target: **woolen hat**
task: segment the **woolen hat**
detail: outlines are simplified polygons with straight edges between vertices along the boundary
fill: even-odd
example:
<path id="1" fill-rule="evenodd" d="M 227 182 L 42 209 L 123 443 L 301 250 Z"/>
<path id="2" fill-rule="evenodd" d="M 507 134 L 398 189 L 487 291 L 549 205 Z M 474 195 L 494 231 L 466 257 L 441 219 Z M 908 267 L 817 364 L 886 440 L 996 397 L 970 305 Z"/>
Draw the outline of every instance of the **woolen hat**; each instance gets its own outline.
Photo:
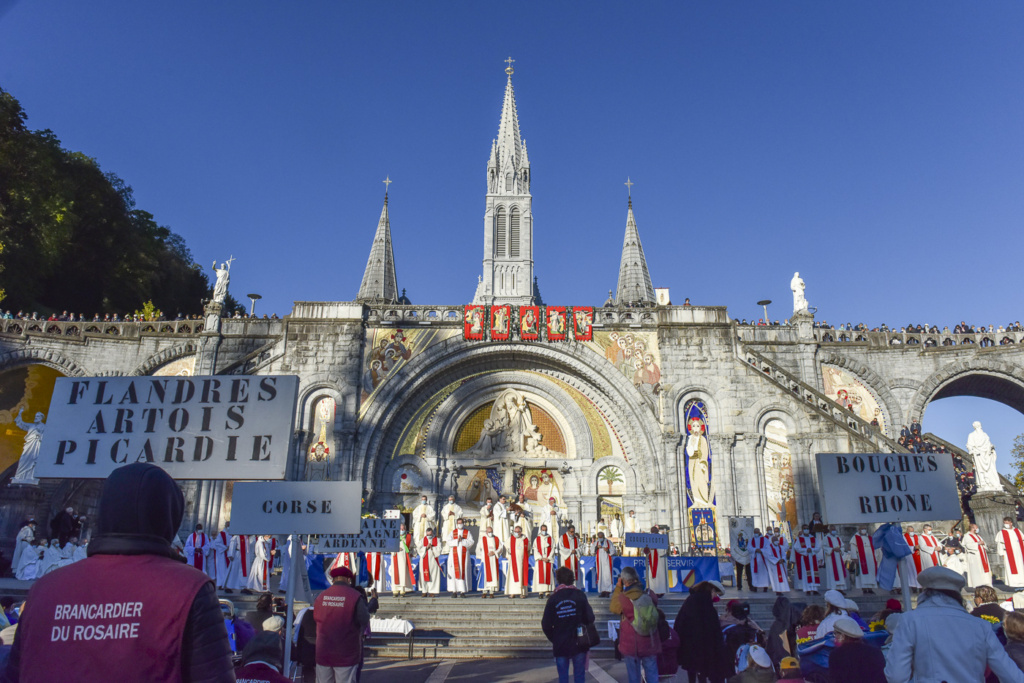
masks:
<path id="1" fill-rule="evenodd" d="M 281 636 L 274 632 L 263 632 L 254 636 L 245 647 L 241 655 L 243 664 L 247 664 L 256 661 L 261 661 L 275 667 L 280 671 L 283 663 L 282 642 Z"/>
<path id="2" fill-rule="evenodd" d="M 833 589 L 825 592 L 824 596 L 825 602 L 839 608 L 846 609 L 846 598 L 838 591 Z"/>
<path id="3" fill-rule="evenodd" d="M 330 570 L 330 575 L 333 579 L 338 577 L 345 578 L 354 579 L 354 575 L 352 571 L 348 568 L 343 566 L 339 566 L 334 568 Z"/>
<path id="4" fill-rule="evenodd" d="M 895 612 L 902 612 L 902 603 L 898 600 L 894 598 L 891 598 L 886 601 L 886 608 Z"/>
<path id="5" fill-rule="evenodd" d="M 945 567 L 939 566 L 934 566 L 926 569 L 918 575 L 918 582 L 921 587 L 942 590 L 950 590 L 958 592 L 964 588 L 966 581 L 964 577 L 959 573 Z"/>
<path id="6" fill-rule="evenodd" d="M 764 648 L 758 645 L 753 645 L 748 649 L 748 654 L 752 662 L 758 666 L 764 668 L 769 669 L 773 668 L 772 660 Z"/>
<path id="7" fill-rule="evenodd" d="M 855 638 L 863 638 L 863 631 L 856 621 L 848 617 L 841 617 L 834 622 L 834 630 L 839 633 L 845 636 Z"/>

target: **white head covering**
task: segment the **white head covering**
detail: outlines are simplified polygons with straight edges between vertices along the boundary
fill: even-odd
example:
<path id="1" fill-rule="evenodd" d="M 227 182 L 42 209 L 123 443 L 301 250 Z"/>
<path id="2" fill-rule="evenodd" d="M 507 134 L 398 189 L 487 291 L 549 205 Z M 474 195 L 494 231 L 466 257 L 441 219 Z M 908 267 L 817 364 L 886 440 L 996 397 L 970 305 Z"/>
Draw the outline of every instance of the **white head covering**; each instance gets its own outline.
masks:
<path id="1" fill-rule="evenodd" d="M 860 639 L 863 638 L 863 631 L 854 619 L 848 617 L 841 617 L 834 622 L 834 631 L 848 637 Z"/>
<path id="2" fill-rule="evenodd" d="M 838 591 L 833 589 L 825 592 L 824 597 L 826 603 L 842 609 L 846 609 L 846 598 Z"/>
<path id="3" fill-rule="evenodd" d="M 758 645 L 752 645 L 748 651 L 749 658 L 753 663 L 762 668 L 769 669 L 773 668 L 772 660 L 764 648 Z"/>

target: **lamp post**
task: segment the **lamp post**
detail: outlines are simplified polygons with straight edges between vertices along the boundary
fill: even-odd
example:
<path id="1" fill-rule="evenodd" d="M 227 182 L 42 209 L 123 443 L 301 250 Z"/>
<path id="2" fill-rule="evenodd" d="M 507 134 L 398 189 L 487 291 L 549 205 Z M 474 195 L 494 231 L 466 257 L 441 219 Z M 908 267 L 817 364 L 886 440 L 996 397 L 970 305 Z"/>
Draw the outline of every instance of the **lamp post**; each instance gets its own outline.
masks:
<path id="1" fill-rule="evenodd" d="M 767 306 L 772 303 L 772 300 L 764 299 L 766 300 L 761 300 L 757 302 L 757 306 L 758 305 L 763 307 L 765 324 L 767 325 L 769 324 L 769 320 L 767 312 Z"/>
<path id="2" fill-rule="evenodd" d="M 251 293 L 246 296 L 251 300 L 250 318 L 254 315 L 254 312 L 256 301 L 261 299 L 262 297 L 260 294 Z"/>

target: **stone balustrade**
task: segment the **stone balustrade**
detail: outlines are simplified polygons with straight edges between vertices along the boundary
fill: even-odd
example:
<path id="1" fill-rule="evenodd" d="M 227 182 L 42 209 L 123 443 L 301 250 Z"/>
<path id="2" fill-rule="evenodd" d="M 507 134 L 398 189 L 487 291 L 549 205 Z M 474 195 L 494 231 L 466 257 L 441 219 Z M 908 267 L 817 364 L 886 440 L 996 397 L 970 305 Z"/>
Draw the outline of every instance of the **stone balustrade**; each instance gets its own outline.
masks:
<path id="1" fill-rule="evenodd" d="M 963 347 L 974 348 L 998 347 L 1005 338 L 1009 341 L 1004 345 L 1014 345 L 1024 343 L 1024 332 L 1010 331 L 979 332 L 966 334 L 958 334 L 947 332 L 929 333 L 860 331 L 828 328 L 813 328 L 813 339 L 822 344 L 860 344 L 872 347 L 886 347 L 907 346 L 933 350 L 954 349 Z M 737 334 L 743 343 L 795 343 L 799 341 L 796 326 L 753 326 L 737 325 Z"/>
<path id="2" fill-rule="evenodd" d="M 106 322 L 78 321 L 72 322 L 39 320 L 5 319 L 0 321 L 0 334 L 23 337 L 31 335 L 77 339 L 83 339 L 87 337 L 105 337 L 138 338 L 143 335 L 193 335 L 202 332 L 204 328 L 204 320 L 157 321 L 147 322 Z"/>

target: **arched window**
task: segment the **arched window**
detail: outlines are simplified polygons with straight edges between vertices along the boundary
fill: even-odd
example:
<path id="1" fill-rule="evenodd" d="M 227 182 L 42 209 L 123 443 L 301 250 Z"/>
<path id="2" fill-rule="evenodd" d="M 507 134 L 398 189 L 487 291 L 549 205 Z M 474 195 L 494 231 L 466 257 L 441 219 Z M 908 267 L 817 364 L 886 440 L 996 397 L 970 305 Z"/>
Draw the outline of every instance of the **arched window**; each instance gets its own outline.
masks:
<path id="1" fill-rule="evenodd" d="M 518 208 L 511 208 L 510 218 L 509 256 L 513 257 L 519 257 L 520 253 L 520 213 Z"/>
<path id="2" fill-rule="evenodd" d="M 506 173 L 505 182 L 505 191 L 512 191 L 513 187 L 513 177 L 511 172 Z"/>
<path id="3" fill-rule="evenodd" d="M 507 235 L 506 214 L 504 208 L 500 207 L 496 210 L 495 223 L 496 227 L 495 256 L 507 256 Z"/>

